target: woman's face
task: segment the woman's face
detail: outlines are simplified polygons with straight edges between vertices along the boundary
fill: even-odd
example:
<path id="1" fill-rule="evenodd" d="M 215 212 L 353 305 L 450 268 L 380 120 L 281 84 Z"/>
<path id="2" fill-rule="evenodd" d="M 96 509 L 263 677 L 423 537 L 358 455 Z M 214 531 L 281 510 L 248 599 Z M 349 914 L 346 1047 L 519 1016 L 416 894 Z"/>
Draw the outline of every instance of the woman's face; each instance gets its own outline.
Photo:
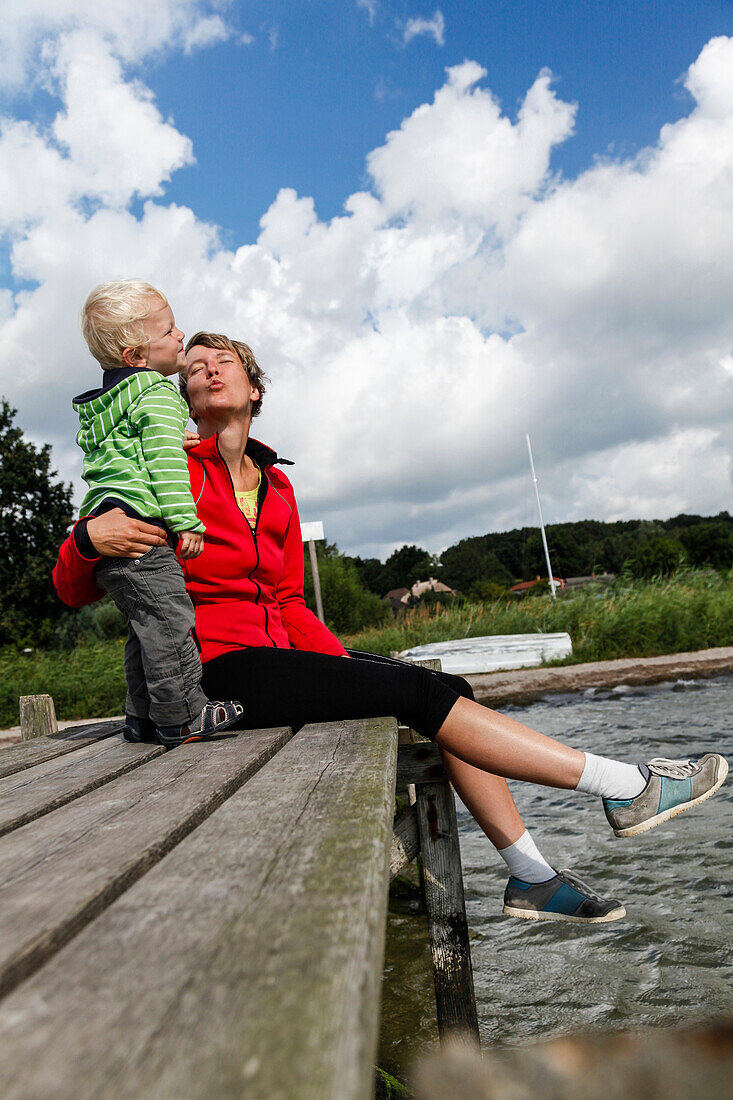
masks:
<path id="1" fill-rule="evenodd" d="M 185 372 L 186 387 L 193 414 L 197 421 L 219 421 L 228 414 L 250 414 L 252 403 L 259 399 L 259 390 L 252 384 L 238 355 L 234 351 L 208 348 L 196 344 L 187 352 Z"/>

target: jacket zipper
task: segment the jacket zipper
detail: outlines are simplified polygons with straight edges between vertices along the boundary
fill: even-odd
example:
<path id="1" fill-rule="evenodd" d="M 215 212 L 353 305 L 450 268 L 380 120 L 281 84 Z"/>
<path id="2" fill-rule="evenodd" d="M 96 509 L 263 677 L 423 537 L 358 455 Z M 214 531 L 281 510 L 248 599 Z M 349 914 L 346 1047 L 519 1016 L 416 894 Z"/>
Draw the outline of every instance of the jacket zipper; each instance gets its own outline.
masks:
<path id="1" fill-rule="evenodd" d="M 256 555 L 255 565 L 248 575 L 248 579 L 254 584 L 257 592 L 255 602 L 263 611 L 265 618 L 264 632 L 275 649 L 276 644 L 269 633 L 269 616 L 267 608 L 260 601 L 262 590 L 258 581 L 252 576 L 260 564 L 259 551 L 256 535 L 256 531 L 262 504 L 266 496 L 268 483 L 265 470 L 262 469 L 262 480 L 261 484 L 264 488 L 261 499 L 258 498 L 258 511 L 254 531 L 236 502 L 236 494 L 231 473 L 226 462 L 220 452 L 217 434 L 216 439 L 217 452 L 229 479 L 235 506 L 252 538 Z"/>

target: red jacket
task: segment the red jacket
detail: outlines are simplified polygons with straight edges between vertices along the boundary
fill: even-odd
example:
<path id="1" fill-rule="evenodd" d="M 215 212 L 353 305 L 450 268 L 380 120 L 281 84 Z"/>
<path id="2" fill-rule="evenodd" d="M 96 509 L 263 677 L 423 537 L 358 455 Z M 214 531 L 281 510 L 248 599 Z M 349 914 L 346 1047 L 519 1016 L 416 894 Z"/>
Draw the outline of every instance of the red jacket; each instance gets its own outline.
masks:
<path id="1" fill-rule="evenodd" d="M 342 655 L 346 650 L 308 608 L 303 597 L 304 560 L 299 518 L 292 486 L 282 471 L 275 468 L 276 452 L 251 438 L 245 451 L 262 469 L 257 523 L 254 533 L 236 502 L 232 480 L 214 436 L 187 453 L 191 486 L 199 517 L 206 526 L 205 549 L 199 557 L 182 562 L 187 589 L 195 607 L 196 637 L 204 663 L 226 652 L 251 646 L 290 648 Z M 104 596 L 94 579 L 94 568 L 100 558 L 85 556 L 83 539 L 75 539 L 73 530 L 61 548 L 53 576 L 60 599 L 71 606 L 82 606 Z"/>

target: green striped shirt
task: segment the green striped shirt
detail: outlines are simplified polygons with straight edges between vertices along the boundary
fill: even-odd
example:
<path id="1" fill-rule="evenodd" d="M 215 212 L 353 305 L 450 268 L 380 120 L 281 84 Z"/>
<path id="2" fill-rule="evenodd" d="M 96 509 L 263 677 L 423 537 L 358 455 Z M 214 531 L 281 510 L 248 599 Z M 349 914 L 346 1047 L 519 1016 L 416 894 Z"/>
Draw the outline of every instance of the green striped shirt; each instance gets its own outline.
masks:
<path id="1" fill-rule="evenodd" d="M 197 516 L 190 486 L 188 467 L 182 445 L 189 412 L 185 402 L 171 381 L 154 370 L 141 370 L 132 374 L 111 388 L 93 395 L 87 400 L 73 402 L 81 421 L 77 441 L 84 453 L 83 476 L 89 487 L 81 506 L 81 514 L 86 516 L 111 496 L 122 500 L 142 516 L 162 519 L 172 531 L 206 531 Z"/>

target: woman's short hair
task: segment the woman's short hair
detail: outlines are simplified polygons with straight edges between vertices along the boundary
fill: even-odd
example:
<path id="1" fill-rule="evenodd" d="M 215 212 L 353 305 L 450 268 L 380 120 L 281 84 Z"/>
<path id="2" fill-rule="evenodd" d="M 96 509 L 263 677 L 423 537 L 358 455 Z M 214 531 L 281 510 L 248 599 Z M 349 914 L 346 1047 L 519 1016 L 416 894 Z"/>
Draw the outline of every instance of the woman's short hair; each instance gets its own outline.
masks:
<path id="1" fill-rule="evenodd" d="M 235 353 L 241 362 L 250 381 L 259 391 L 259 397 L 257 401 L 253 402 L 251 414 L 252 418 L 256 417 L 260 411 L 268 379 L 258 364 L 250 347 L 243 342 L 231 339 L 224 335 L 202 331 L 197 333 L 189 339 L 185 347 L 186 354 L 193 346 L 200 346 L 216 350 L 227 350 Z M 190 406 L 184 374 L 179 373 L 179 387 L 182 394 Z"/>
<path id="2" fill-rule="evenodd" d="M 83 307 L 81 317 L 82 332 L 91 353 L 105 369 L 116 368 L 125 365 L 122 353 L 125 348 L 141 349 L 147 346 L 149 339 L 144 330 L 143 323 L 153 309 L 168 305 L 167 299 L 159 290 L 148 283 L 138 280 L 121 280 L 100 284 L 92 290 Z"/>

